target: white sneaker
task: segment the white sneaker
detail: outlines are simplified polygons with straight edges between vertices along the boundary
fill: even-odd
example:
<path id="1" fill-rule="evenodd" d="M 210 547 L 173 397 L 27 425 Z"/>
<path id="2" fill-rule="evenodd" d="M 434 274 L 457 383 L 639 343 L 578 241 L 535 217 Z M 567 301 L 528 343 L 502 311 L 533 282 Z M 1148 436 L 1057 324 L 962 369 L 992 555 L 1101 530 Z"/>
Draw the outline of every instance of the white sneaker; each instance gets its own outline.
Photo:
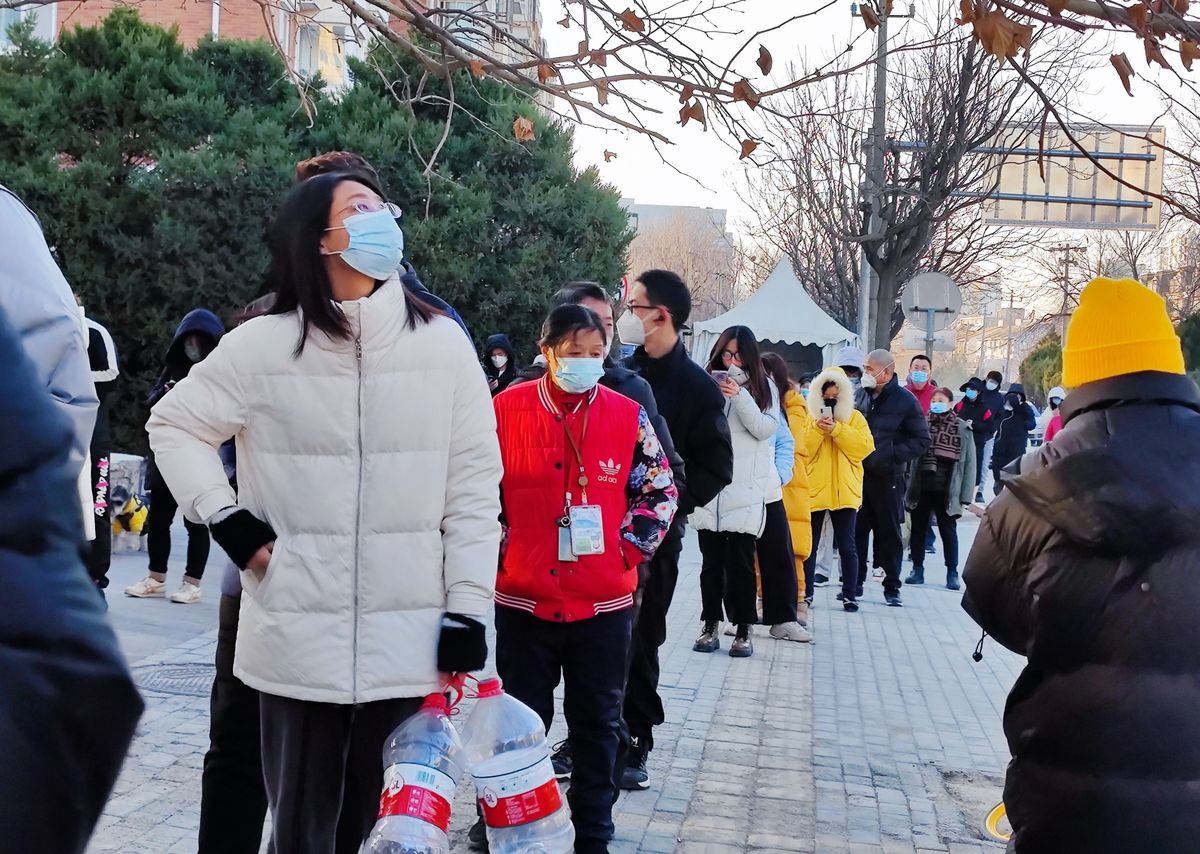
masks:
<path id="1" fill-rule="evenodd" d="M 128 596 L 138 598 L 160 597 L 165 595 L 166 583 L 158 581 L 148 576 L 135 584 L 125 588 L 124 593 Z"/>
<path id="2" fill-rule="evenodd" d="M 770 630 L 770 636 L 777 639 L 804 643 L 811 642 L 812 634 L 797 622 L 794 621 L 785 623 L 773 625 Z"/>
<path id="3" fill-rule="evenodd" d="M 199 602 L 202 596 L 200 586 L 184 581 L 178 590 L 170 596 L 170 601 L 180 604 L 194 604 Z"/>

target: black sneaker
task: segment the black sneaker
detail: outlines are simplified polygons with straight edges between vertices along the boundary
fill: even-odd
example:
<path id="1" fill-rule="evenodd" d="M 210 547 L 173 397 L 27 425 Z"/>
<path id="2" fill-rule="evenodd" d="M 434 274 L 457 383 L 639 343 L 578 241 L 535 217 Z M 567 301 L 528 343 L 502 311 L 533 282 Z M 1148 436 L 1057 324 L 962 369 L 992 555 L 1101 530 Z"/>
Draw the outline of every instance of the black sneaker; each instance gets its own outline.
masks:
<path id="1" fill-rule="evenodd" d="M 468 839 L 469 845 L 473 850 L 488 851 L 489 847 L 486 834 L 486 825 L 481 817 L 470 829 L 468 833 Z"/>
<path id="2" fill-rule="evenodd" d="M 650 785 L 647 768 L 647 759 L 648 753 L 644 741 L 640 738 L 635 736 L 631 738 L 627 762 L 620 783 L 620 788 L 627 791 L 642 791 L 648 789 Z"/>
<path id="3" fill-rule="evenodd" d="M 837 601 L 841 602 L 845 600 L 844 592 L 840 591 L 836 594 L 836 597 Z"/>
<path id="4" fill-rule="evenodd" d="M 975 502 L 980 504 L 985 503 L 985 499 L 982 491 L 978 491 L 975 497 Z"/>
<path id="5" fill-rule="evenodd" d="M 859 605 L 855 600 L 851 599 L 843 601 L 843 607 L 844 611 L 854 613 L 859 611 Z"/>
<path id="6" fill-rule="evenodd" d="M 556 779 L 561 781 L 570 779 L 573 769 L 573 753 L 569 739 L 565 739 L 555 745 L 551 760 Z"/>
<path id="7" fill-rule="evenodd" d="M 885 593 L 885 601 L 888 606 L 893 607 L 902 607 L 903 604 L 898 593 Z"/>
<path id="8" fill-rule="evenodd" d="M 829 583 L 829 579 L 827 576 L 820 574 L 814 574 L 814 587 L 822 587 Z"/>

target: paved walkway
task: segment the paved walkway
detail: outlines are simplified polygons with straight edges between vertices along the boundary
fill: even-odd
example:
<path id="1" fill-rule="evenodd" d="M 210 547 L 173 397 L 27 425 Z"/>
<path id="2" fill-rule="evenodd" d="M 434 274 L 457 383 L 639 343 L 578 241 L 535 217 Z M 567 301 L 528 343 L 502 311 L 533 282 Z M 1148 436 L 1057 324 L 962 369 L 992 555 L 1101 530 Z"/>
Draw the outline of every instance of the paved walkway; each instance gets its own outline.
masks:
<path id="1" fill-rule="evenodd" d="M 870 583 L 861 613 L 842 613 L 832 586 L 819 590 L 812 620 L 817 642 L 810 646 L 773 641 L 759 628 L 753 659 L 692 653 L 691 645 L 699 626 L 698 555 L 692 542 L 686 554 L 663 657 L 663 688 L 669 721 L 656 736 L 649 791 L 622 795 L 616 809 L 617 837 L 610 850 L 624 854 L 666 852 L 999 852 L 1003 846 L 982 841 L 982 817 L 998 801 L 1007 752 L 999 724 L 1003 703 L 1022 661 L 990 642 L 979 665 L 970 660 L 979 633 L 959 607 L 959 596 L 936 587 L 906 588 L 904 609 L 885 608 L 878 584 Z M 199 812 L 199 773 L 207 740 L 207 693 L 215 642 L 215 627 L 134 662 L 149 705 L 127 763 L 89 852 L 194 852 Z M 119 632 L 130 619 L 142 643 L 146 623 L 184 608 L 151 600 L 116 614 Z M 453 823 L 454 850 L 466 851 L 465 830 L 475 816 L 467 783 L 461 785 Z M 974 519 L 963 523 L 964 554 L 974 531 Z M 168 609 L 152 618 L 148 609 Z"/>

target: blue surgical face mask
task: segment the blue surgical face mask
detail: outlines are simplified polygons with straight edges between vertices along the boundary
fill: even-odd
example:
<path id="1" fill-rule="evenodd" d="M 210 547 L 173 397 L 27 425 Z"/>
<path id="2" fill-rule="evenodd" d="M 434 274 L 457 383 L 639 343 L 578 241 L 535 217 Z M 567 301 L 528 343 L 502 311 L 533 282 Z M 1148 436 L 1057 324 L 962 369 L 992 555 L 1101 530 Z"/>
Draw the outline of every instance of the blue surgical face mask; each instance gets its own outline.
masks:
<path id="1" fill-rule="evenodd" d="M 999 387 L 999 383 L 989 380 L 986 384 L 987 389 L 990 391 L 996 391 Z"/>
<path id="2" fill-rule="evenodd" d="M 928 372 L 924 371 L 914 371 L 910 373 L 910 378 L 914 383 L 921 384 L 928 382 L 929 378 Z"/>
<path id="3" fill-rule="evenodd" d="M 800 388 L 800 392 L 803 398 L 806 400 L 809 398 L 810 389 L 808 387 Z"/>
<path id="4" fill-rule="evenodd" d="M 347 232 L 349 240 L 347 248 L 343 251 L 325 253 L 331 255 L 340 254 L 344 262 L 356 270 L 377 280 L 385 280 L 391 277 L 399 267 L 403 258 L 404 244 L 403 233 L 396 221 L 394 212 L 385 206 L 382 210 L 352 215 L 346 218 L 342 226 L 329 229 L 344 228 Z"/>
<path id="5" fill-rule="evenodd" d="M 930 406 L 930 410 L 931 414 L 937 414 L 939 415 L 948 413 L 950 409 L 949 404 L 943 401 L 933 401 Z"/>
<path id="6" fill-rule="evenodd" d="M 977 399 L 979 392 L 975 389 L 967 389 L 964 394 L 968 400 L 973 401 Z"/>
<path id="7" fill-rule="evenodd" d="M 604 375 L 603 359 L 599 358 L 581 357 L 576 358 L 564 357 L 558 359 L 554 377 L 556 384 L 565 391 L 572 394 L 580 394 L 585 393 L 593 389 Z"/>

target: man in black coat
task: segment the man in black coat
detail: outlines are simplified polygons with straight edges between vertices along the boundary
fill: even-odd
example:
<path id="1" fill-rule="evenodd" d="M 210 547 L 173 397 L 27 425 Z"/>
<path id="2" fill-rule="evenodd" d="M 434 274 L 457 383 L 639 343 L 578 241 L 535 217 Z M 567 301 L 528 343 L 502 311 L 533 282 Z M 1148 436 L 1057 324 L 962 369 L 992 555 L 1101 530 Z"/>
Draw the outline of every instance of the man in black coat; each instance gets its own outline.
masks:
<path id="1" fill-rule="evenodd" d="M 998 427 L 998 418 L 989 405 L 984 381 L 975 376 L 966 382 L 959 390 L 964 393 L 964 398 L 954 407 L 960 418 L 968 423 L 976 449 L 976 501 L 983 503 L 982 487 L 986 445 L 993 438 Z"/>
<path id="2" fill-rule="evenodd" d="M 74 434 L 66 416 L 57 410 L 4 311 L 0 308 L 0 449 L 0 587 L 4 592 L 0 616 L 0 847 L 7 852 L 82 853 L 114 783 L 144 706 L 104 614 L 104 606 L 81 562 L 82 533 L 77 474 L 68 464 Z"/>
<path id="3" fill-rule="evenodd" d="M 1200 851 L 1200 586 L 1197 582 L 1200 549 L 1200 391 L 1185 375 L 1181 349 L 1160 296 L 1135 282 L 1100 279 L 1087 286 L 1067 333 L 1063 384 L 1072 389 L 1061 408 L 1065 427 L 1053 441 L 1004 470 L 1005 490 L 988 508 L 966 565 L 963 607 L 987 633 L 1029 661 L 1007 700 L 1003 723 L 1012 754 L 1004 794 L 1016 854 L 1059 852 L 1177 854 Z"/>
<path id="4" fill-rule="evenodd" d="M 858 597 L 862 597 L 868 573 L 868 549 L 871 533 L 875 535 L 875 560 L 884 570 L 884 596 L 888 606 L 902 606 L 900 596 L 903 553 L 902 523 L 909 465 L 924 454 L 930 443 L 928 423 L 916 398 L 898 383 L 893 355 L 885 350 L 875 350 L 867 356 L 863 386 L 872 391 L 873 397 L 867 418 L 875 444 L 875 450 L 864 462 L 863 503 L 858 515 L 856 531 L 859 561 Z"/>
<path id="5" fill-rule="evenodd" d="M 723 394 L 709 375 L 687 356 L 680 334 L 690 315 L 691 301 L 688 287 L 676 273 L 654 269 L 640 275 L 632 287 L 618 329 L 622 342 L 638 347 L 625 364 L 648 382 L 685 469 L 687 479 L 679 485 L 679 509 L 666 539 L 652 560 L 635 639 L 638 648 L 623 711 L 635 742 L 622 788 L 644 789 L 650 786 L 644 759 L 653 746 L 653 727 L 665 722 L 665 713 L 658 693 L 658 651 L 666 637 L 666 617 L 676 586 L 686 518 L 697 508 L 711 502 L 733 479 L 733 451 Z"/>

